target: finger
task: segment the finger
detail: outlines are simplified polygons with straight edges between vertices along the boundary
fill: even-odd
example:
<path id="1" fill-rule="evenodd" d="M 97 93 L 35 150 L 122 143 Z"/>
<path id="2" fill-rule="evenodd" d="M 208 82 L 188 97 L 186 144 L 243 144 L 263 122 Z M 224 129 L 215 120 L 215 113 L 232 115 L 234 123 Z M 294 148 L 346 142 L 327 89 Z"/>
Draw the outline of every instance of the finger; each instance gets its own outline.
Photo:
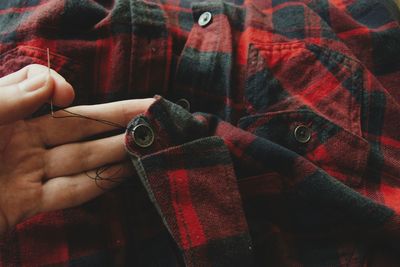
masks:
<path id="1" fill-rule="evenodd" d="M 48 67 L 43 65 L 37 64 L 30 64 L 17 71 L 5 76 L 1 78 L 0 79 L 0 86 L 8 86 L 10 85 L 19 83 L 25 80 L 39 75 L 43 73 L 48 73 Z M 53 70 L 51 68 L 51 75 L 55 79 L 65 80 L 62 76 Z"/>
<path id="2" fill-rule="evenodd" d="M 122 161 L 127 158 L 124 146 L 124 134 L 91 141 L 69 144 L 58 146 L 47 151 L 45 155 L 45 175 L 47 179 L 60 176 L 65 176 L 83 172 L 95 168 L 108 164 Z"/>
<path id="3" fill-rule="evenodd" d="M 117 185 L 134 174 L 134 170 L 130 162 L 123 162 L 111 166 L 103 171 L 100 176 L 101 179 L 93 179 L 96 175 L 96 170 L 93 170 L 87 173 L 83 173 L 72 176 L 60 177 L 49 180 L 43 185 L 42 205 L 39 212 L 45 212 L 68 208 L 82 204 L 96 197 L 101 194 L 106 190 L 116 186 Z"/>
<path id="4" fill-rule="evenodd" d="M 0 124 L 4 124 L 25 118 L 31 114 L 41 106 L 52 95 L 54 84 L 53 80 L 41 75 L 14 85 L 7 86 L 0 89 Z"/>
<path id="5" fill-rule="evenodd" d="M 52 146 L 78 141 L 91 136 L 117 129 L 116 127 L 95 121 L 77 117 L 59 118 L 54 118 L 50 116 L 43 116 L 29 121 L 29 122 L 33 128 L 37 129 L 45 145 Z M 104 120 L 119 124 L 124 127 L 126 126 L 131 119 L 141 113 L 145 112 L 150 105 L 154 101 L 153 97 L 148 99 L 129 100 L 97 105 L 85 106 L 79 106 L 68 108 L 69 111 L 95 119 Z M 70 115 L 61 110 L 54 113 L 54 117 L 61 117 Z"/>
<path id="6" fill-rule="evenodd" d="M 0 87 L 12 86 L 25 81 L 41 75 L 47 78 L 48 72 L 48 67 L 42 65 L 36 64 L 32 64 L 23 68 L 16 72 L 10 74 L 1 78 L 0 79 Z M 49 70 L 51 71 L 51 76 L 53 79 L 55 88 L 52 96 L 54 104 L 62 107 L 70 105 L 74 97 L 74 92 L 72 86 L 59 74 L 53 70 Z"/>

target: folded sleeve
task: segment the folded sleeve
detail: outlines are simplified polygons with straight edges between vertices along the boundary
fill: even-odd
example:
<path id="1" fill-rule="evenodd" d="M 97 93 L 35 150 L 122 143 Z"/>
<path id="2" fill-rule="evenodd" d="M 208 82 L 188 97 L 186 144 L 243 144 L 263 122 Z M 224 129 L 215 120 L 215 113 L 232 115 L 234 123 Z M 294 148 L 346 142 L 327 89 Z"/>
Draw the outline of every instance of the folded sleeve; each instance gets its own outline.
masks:
<path id="1" fill-rule="evenodd" d="M 150 107 L 146 114 L 137 117 L 130 122 L 126 135 L 126 146 L 135 167 L 149 195 L 156 207 L 170 233 L 182 251 L 187 266 L 249 266 L 253 265 L 252 245 L 247 224 L 244 213 L 230 154 L 222 138 L 210 135 L 206 124 L 199 120 L 182 108 L 158 96 L 157 101 Z"/>

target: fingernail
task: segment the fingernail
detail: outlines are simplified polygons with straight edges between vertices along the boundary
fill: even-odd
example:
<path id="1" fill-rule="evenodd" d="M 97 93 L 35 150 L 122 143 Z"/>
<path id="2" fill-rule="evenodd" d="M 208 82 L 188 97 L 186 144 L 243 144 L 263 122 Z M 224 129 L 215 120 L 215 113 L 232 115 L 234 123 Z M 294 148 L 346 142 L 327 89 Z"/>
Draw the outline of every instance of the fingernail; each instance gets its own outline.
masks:
<path id="1" fill-rule="evenodd" d="M 25 80 L 19 84 L 19 86 L 23 91 L 28 92 L 32 92 L 39 89 L 45 87 L 48 82 L 48 75 L 47 73 L 43 73 L 43 74 L 38 75 L 27 80 Z"/>

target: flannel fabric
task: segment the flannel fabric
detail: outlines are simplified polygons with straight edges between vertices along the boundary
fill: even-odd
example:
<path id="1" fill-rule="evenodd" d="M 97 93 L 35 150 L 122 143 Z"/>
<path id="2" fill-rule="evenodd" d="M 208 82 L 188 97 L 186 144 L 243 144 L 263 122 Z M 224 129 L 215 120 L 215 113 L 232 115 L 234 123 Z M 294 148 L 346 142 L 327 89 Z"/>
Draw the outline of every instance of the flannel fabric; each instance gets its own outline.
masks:
<path id="1" fill-rule="evenodd" d="M 160 95 L 146 113 L 132 120 L 126 132 L 126 147 L 138 174 L 117 188 L 80 207 L 39 215 L 19 225 L 0 244 L 0 266 L 333 266 L 400 266 L 400 89 L 400 13 L 394 0 L 236 0 L 232 1 L 142 0 L 48 0 L 11 0 L 0 2 L 0 74 L 5 75 L 31 63 L 46 64 L 46 48 L 50 48 L 52 67 L 70 81 L 76 91 L 76 104 L 89 104 Z M 149 148 L 138 147 L 132 137 L 133 128 L 143 122 L 153 129 L 155 140 Z M 183 98 L 190 102 L 190 113 L 173 102 Z M 211 12 L 211 20 L 200 26 L 198 22 L 204 12 Z"/>

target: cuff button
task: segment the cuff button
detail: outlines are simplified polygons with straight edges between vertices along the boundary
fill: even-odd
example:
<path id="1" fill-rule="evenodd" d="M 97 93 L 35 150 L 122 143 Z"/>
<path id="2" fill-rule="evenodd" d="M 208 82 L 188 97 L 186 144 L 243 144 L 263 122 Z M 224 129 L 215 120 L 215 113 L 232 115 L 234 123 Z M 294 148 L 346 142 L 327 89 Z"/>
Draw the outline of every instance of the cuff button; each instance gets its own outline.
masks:
<path id="1" fill-rule="evenodd" d="M 148 147 L 152 145 L 154 141 L 154 133 L 152 129 L 152 128 L 145 124 L 139 124 L 133 128 L 131 133 L 134 143 L 138 146 L 144 148 Z"/>

